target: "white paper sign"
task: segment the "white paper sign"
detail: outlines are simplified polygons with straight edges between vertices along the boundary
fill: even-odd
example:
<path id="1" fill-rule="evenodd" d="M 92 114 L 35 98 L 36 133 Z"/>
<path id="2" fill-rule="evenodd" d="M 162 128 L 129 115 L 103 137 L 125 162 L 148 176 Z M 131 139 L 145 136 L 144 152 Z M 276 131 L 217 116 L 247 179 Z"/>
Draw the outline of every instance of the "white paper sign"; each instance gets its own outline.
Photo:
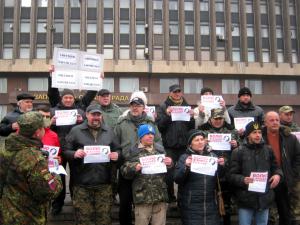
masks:
<path id="1" fill-rule="evenodd" d="M 253 178 L 253 183 L 251 183 L 249 184 L 248 189 L 250 191 L 264 193 L 266 189 L 266 185 L 268 180 L 268 172 L 251 172 L 250 177 Z"/>
<path id="2" fill-rule="evenodd" d="M 222 108 L 222 106 L 220 104 L 221 101 L 223 101 L 223 97 L 218 95 L 202 95 L 201 98 L 201 105 L 203 105 L 206 109 L 210 110 L 216 108 Z"/>
<path id="3" fill-rule="evenodd" d="M 297 137 L 298 141 L 300 141 L 300 132 L 290 132 L 293 134 Z"/>
<path id="4" fill-rule="evenodd" d="M 49 158 L 53 158 L 58 156 L 59 151 L 59 147 L 55 146 L 45 145 L 43 145 L 43 150 L 48 152 L 49 154 Z"/>
<path id="5" fill-rule="evenodd" d="M 172 106 L 171 109 L 172 109 L 171 114 L 172 121 L 190 121 L 190 113 L 191 107 L 189 106 Z"/>
<path id="6" fill-rule="evenodd" d="M 106 146 L 97 145 L 93 146 L 84 146 L 84 151 L 86 154 L 86 156 L 84 158 L 84 163 L 103 163 L 110 162 L 110 156 L 109 158 L 110 150 L 110 146 Z"/>
<path id="7" fill-rule="evenodd" d="M 254 121 L 254 117 L 242 117 L 238 118 L 234 118 L 234 122 L 235 128 L 236 130 L 245 129 L 246 125 L 251 122 Z"/>
<path id="8" fill-rule="evenodd" d="M 60 174 L 68 175 L 67 174 L 67 173 L 63 166 L 59 165 L 58 161 L 57 159 L 49 158 L 48 161 L 48 168 L 51 173 Z"/>
<path id="9" fill-rule="evenodd" d="M 89 53 L 82 51 L 68 49 L 58 48 L 54 48 L 53 61 L 55 70 L 52 74 L 52 87 L 61 88 L 77 89 L 86 90 L 97 90 L 102 89 L 103 79 L 100 75 L 103 71 L 104 60 L 104 56 L 101 54 L 97 54 Z"/>
<path id="10" fill-rule="evenodd" d="M 214 176 L 218 166 L 217 158 L 216 157 L 212 157 L 199 155 L 192 155 L 191 171 L 197 173 L 212 176 Z"/>
<path id="11" fill-rule="evenodd" d="M 144 110 L 149 117 L 154 118 L 155 118 L 155 106 L 145 106 L 145 109 Z"/>
<path id="12" fill-rule="evenodd" d="M 231 134 L 225 133 L 212 133 L 208 134 L 209 145 L 211 146 L 213 150 L 223 150 L 221 151 L 227 150 L 231 150 L 231 143 L 230 145 L 231 138 Z"/>
<path id="13" fill-rule="evenodd" d="M 56 126 L 72 125 L 76 124 L 77 119 L 77 115 L 78 113 L 76 109 L 74 110 L 56 110 L 55 113 L 56 122 Z"/>
<path id="14" fill-rule="evenodd" d="M 159 155 L 154 155 L 142 157 L 139 159 L 142 166 L 142 174 L 153 174 L 166 173 L 167 171 L 166 165 L 165 165 L 164 161 L 165 155 L 161 154 L 157 154 Z"/>

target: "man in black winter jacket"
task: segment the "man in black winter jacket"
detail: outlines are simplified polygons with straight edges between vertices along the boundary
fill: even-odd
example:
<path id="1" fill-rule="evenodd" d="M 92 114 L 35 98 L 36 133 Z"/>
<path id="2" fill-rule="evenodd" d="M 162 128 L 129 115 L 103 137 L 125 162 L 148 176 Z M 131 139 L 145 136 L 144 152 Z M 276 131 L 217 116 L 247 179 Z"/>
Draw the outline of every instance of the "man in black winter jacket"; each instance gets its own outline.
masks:
<path id="1" fill-rule="evenodd" d="M 278 185 L 283 174 L 276 162 L 271 148 L 265 144 L 262 138 L 262 131 L 259 122 L 251 122 L 246 126 L 244 143 L 239 148 L 234 150 L 232 154 L 229 172 L 229 179 L 236 189 L 234 193 L 238 207 L 239 221 L 240 225 L 252 225 L 252 219 L 255 218 L 256 224 L 267 225 L 268 221 L 269 208 L 270 208 L 274 199 L 274 194 L 273 189 Z M 259 190 L 251 189 L 251 184 L 256 182 L 256 177 L 260 177 L 265 186 Z"/>

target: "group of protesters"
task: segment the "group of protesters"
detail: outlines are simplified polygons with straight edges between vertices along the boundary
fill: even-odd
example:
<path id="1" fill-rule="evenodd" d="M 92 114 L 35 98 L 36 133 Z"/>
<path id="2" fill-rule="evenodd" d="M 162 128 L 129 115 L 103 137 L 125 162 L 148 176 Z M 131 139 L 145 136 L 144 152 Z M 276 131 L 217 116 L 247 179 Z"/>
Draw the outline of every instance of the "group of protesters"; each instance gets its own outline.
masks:
<path id="1" fill-rule="evenodd" d="M 179 209 L 183 225 L 216 224 L 231 225 L 233 211 L 237 210 L 239 225 L 251 225 L 253 220 L 259 225 L 276 224 L 279 216 L 279 225 L 297 225 L 296 217 L 300 212 L 299 198 L 300 194 L 300 145 L 295 133 L 300 129 L 293 121 L 294 109 L 290 106 L 281 106 L 278 111 L 271 111 L 264 113 L 263 109 L 253 103 L 251 90 L 245 86 L 239 90 L 237 103 L 227 109 L 225 100 L 220 99 L 218 108 L 209 108 L 200 101 L 194 109 L 189 108 L 189 120 L 174 119 L 172 115 L 176 107 L 191 107 L 183 95 L 183 91 L 179 84 L 170 85 L 167 99 L 158 107 L 153 117 L 144 112 L 148 103 L 146 95 L 140 91 L 133 92 L 126 112 L 111 101 L 111 92 L 105 88 L 98 91 L 89 91 L 80 99 L 76 98 L 73 90 L 65 89 L 61 92 L 56 88 L 51 87 L 50 76 L 48 94 L 50 106 L 41 105 L 33 109 L 34 96 L 28 93 L 22 93 L 17 96 L 17 108 L 2 119 L 0 126 L 0 135 L 6 137 L 4 148 L 0 151 L 1 224 L 7 225 L 16 224 L 42 225 L 47 223 L 48 209 L 54 217 L 62 212 L 66 193 L 66 176 L 48 171 L 48 156 L 45 152 L 43 146 L 52 146 L 60 149 L 56 158 L 59 164 L 65 168 L 68 163 L 70 170 L 69 187 L 77 225 L 100 224 L 106 225 L 112 224 L 111 213 L 114 200 L 118 195 L 119 203 L 119 224 L 126 225 L 134 224 L 139 225 L 165 225 L 167 210 L 172 205 Z M 87 161 L 87 150 L 89 146 L 109 146 L 108 160 L 104 162 Z M 211 146 L 208 136 L 212 134 L 230 134 L 229 149 L 220 149 Z M 158 155 L 163 157 L 157 159 L 166 167 L 164 172 L 147 171 L 141 159 Z M 62 125 L 57 123 L 57 113 L 61 110 L 76 110 L 76 118 L 73 124 Z M 216 169 L 210 174 L 194 168 L 196 159 L 212 159 Z M 244 128 L 235 129 L 235 118 L 252 118 Z M 212 88 L 204 87 L 199 95 L 214 95 Z M 131 214 L 134 208 L 134 220 Z M 178 190 L 173 186 L 178 183 Z"/>

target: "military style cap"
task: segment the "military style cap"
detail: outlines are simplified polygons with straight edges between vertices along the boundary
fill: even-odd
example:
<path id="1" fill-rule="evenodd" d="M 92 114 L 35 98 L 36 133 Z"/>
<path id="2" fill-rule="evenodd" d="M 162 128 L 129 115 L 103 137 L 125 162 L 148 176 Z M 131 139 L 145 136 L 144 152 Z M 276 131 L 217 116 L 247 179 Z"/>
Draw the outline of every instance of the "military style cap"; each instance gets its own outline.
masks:
<path id="1" fill-rule="evenodd" d="M 18 101 L 26 99 L 29 99 L 34 100 L 35 98 L 36 97 L 28 93 L 22 93 L 18 95 L 17 96 L 16 98 L 17 100 Z"/>
<path id="2" fill-rule="evenodd" d="M 100 90 L 99 91 L 97 95 L 100 96 L 112 94 L 111 93 L 108 89 L 102 89 Z"/>
<path id="3" fill-rule="evenodd" d="M 102 112 L 101 108 L 99 104 L 92 104 L 94 105 L 89 105 L 86 110 L 86 112 L 90 113 L 94 113 L 97 112 L 102 114 Z"/>
<path id="4" fill-rule="evenodd" d="M 175 85 L 171 85 L 169 88 L 169 92 L 181 91 L 181 87 L 177 84 L 173 84 Z"/>
<path id="5" fill-rule="evenodd" d="M 291 112 L 295 113 L 295 112 L 291 106 L 288 106 L 286 105 L 279 108 L 279 113 L 286 113 Z"/>
<path id="6" fill-rule="evenodd" d="M 211 109 L 211 118 L 215 119 L 218 118 L 224 118 L 224 113 L 223 109 L 219 108 L 214 108 L 216 109 Z"/>
<path id="7" fill-rule="evenodd" d="M 17 122 L 19 125 L 19 134 L 29 137 L 32 136 L 37 129 L 44 127 L 44 122 L 42 114 L 38 112 L 27 112 L 27 113 L 20 115 L 20 116 L 17 121 Z"/>
<path id="8" fill-rule="evenodd" d="M 244 133 L 245 137 L 249 136 L 250 133 L 256 130 L 260 130 L 262 129 L 259 123 L 254 121 L 252 121 L 246 125 L 245 131 Z"/>
<path id="9" fill-rule="evenodd" d="M 143 99 L 136 97 L 132 99 L 131 98 L 130 105 L 134 103 L 138 105 L 145 105 L 144 101 L 143 100 Z"/>

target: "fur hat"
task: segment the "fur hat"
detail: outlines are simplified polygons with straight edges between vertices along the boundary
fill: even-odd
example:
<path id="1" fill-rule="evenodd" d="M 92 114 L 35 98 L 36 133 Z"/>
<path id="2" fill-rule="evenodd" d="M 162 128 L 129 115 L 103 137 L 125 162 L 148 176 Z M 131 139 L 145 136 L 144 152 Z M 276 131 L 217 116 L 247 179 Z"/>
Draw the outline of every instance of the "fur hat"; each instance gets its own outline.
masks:
<path id="1" fill-rule="evenodd" d="M 142 99 L 145 105 L 147 105 L 147 98 L 144 92 L 142 91 L 137 91 L 133 92 L 130 98 L 130 99 L 129 103 L 130 102 L 133 100 L 131 99 L 138 98 Z"/>

